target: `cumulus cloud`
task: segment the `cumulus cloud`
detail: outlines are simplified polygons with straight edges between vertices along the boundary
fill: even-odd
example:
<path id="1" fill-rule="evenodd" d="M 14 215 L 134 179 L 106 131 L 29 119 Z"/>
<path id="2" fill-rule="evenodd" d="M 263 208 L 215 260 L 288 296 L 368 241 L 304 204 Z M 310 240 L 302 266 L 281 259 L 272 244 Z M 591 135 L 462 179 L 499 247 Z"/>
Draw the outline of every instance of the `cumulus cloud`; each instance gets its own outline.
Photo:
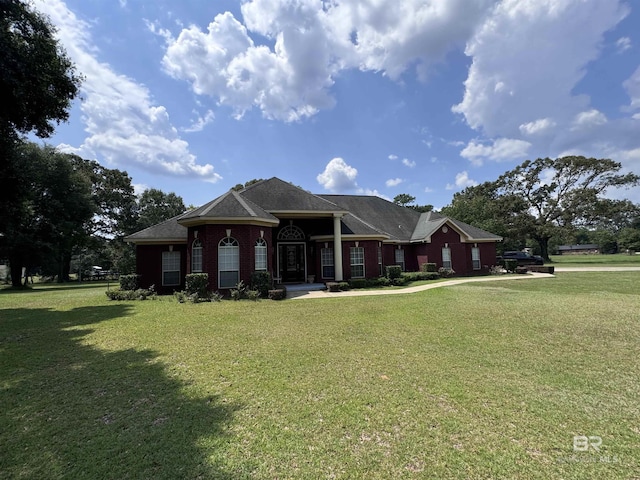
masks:
<path id="1" fill-rule="evenodd" d="M 461 156 L 468 159 L 473 163 L 477 165 L 482 165 L 484 158 L 498 162 L 516 160 L 527 156 L 528 150 L 531 145 L 529 142 L 517 139 L 499 138 L 489 145 L 485 145 L 472 140 L 460 153 Z"/>
<path id="2" fill-rule="evenodd" d="M 394 154 L 390 154 L 388 157 L 388 159 L 393 161 L 398 159 L 398 156 Z"/>
<path id="3" fill-rule="evenodd" d="M 389 179 L 385 182 L 386 186 L 390 188 L 393 187 L 397 186 L 404 182 L 404 180 L 400 178 L 397 178 L 393 179 Z"/>
<path id="4" fill-rule="evenodd" d="M 213 110 L 207 110 L 204 116 L 200 116 L 196 111 L 197 116 L 196 120 L 192 122 L 191 126 L 181 129 L 185 132 L 189 133 L 202 131 L 205 127 L 207 125 L 213 121 L 215 117 Z"/>
<path id="5" fill-rule="evenodd" d="M 463 101 L 453 107 L 453 111 L 461 114 L 472 128 L 480 130 L 488 137 L 515 137 L 520 134 L 518 126 L 530 124 L 531 119 L 553 118 L 558 124 L 568 124 L 577 113 L 587 110 L 589 97 L 572 94 L 575 85 L 585 76 L 587 64 L 599 57 L 604 33 L 614 27 L 628 12 L 626 5 L 618 1 L 582 0 L 547 0 L 538 2 L 513 0 L 501 1 L 467 44 L 465 53 L 473 59 L 465 84 Z"/>
<path id="6" fill-rule="evenodd" d="M 147 88 L 127 77 L 116 72 L 107 64 L 99 62 L 97 58 L 98 53 L 91 39 L 90 25 L 78 17 L 60 0 L 41 0 L 36 3 L 36 8 L 48 15 L 58 30 L 57 35 L 80 72 L 85 76 L 81 91 L 83 98 L 80 106 L 88 135 L 80 147 L 61 146 L 62 148 L 90 158 L 102 157 L 112 164 L 125 166 L 134 161 L 140 168 L 168 174 L 199 178 L 216 182 L 220 177 L 211 165 L 197 163 L 196 157 L 190 153 L 188 143 L 180 138 L 175 127 L 171 124 L 168 113 L 164 106 L 154 104 Z"/>
<path id="7" fill-rule="evenodd" d="M 607 119 L 605 115 L 601 112 L 595 109 L 591 109 L 591 110 L 580 112 L 576 115 L 573 121 L 573 125 L 572 129 L 576 130 L 590 127 L 603 125 L 607 123 Z"/>
<path id="8" fill-rule="evenodd" d="M 334 105 L 330 90 L 337 75 L 346 68 L 379 72 L 396 80 L 411 66 L 415 66 L 417 75 L 424 80 L 432 64 L 443 59 L 448 52 L 463 45 L 496 0 L 407 0 L 399 3 L 394 0 L 382 0 L 375 2 L 320 2 L 313 0 L 250 0 L 241 5 L 242 22 L 229 12 L 217 15 L 205 30 L 193 25 L 183 29 L 174 37 L 155 23 L 148 23 L 150 30 L 165 38 L 167 46 L 163 61 L 165 69 L 172 77 L 189 82 L 195 94 L 208 95 L 233 108 L 238 118 L 251 108 L 259 108 L 264 117 L 288 122 L 302 120 Z M 268 45 L 255 42 L 262 37 L 269 39 Z"/>
<path id="9" fill-rule="evenodd" d="M 341 158 L 338 157 L 331 160 L 326 166 L 323 172 L 316 177 L 319 184 L 326 190 L 336 193 L 358 190 L 356 179 L 358 172 L 356 168 L 350 166 Z"/>
<path id="10" fill-rule="evenodd" d="M 459 189 L 463 189 L 467 187 L 474 186 L 478 185 L 478 182 L 470 178 L 467 171 L 463 171 L 456 174 L 455 181 L 455 185 L 451 184 L 447 184 L 445 188 L 448 190 L 452 190 L 457 188 Z"/>

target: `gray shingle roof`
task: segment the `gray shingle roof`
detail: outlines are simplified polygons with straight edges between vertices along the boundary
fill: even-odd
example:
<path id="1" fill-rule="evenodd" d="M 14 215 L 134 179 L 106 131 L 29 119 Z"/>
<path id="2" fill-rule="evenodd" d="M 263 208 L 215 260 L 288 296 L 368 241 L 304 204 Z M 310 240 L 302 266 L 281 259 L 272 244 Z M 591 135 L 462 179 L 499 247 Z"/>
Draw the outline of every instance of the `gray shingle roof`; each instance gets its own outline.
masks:
<path id="1" fill-rule="evenodd" d="M 187 238 L 187 229 L 184 225 L 201 220 L 230 219 L 265 222 L 277 225 L 280 221 L 274 214 L 287 216 L 286 212 L 308 214 L 309 218 L 318 213 L 327 216 L 332 213 L 342 214 L 342 230 L 344 234 L 375 236 L 402 243 L 425 241 L 446 222 L 460 233 L 468 241 L 501 241 L 501 237 L 460 221 L 442 215 L 436 212 L 421 213 L 375 196 L 353 195 L 315 195 L 275 177 L 256 183 L 238 192 L 231 190 L 200 207 L 126 237 L 126 240 L 134 242 L 179 240 Z"/>
<path id="2" fill-rule="evenodd" d="M 242 197 L 249 200 L 270 212 L 302 211 L 315 212 L 343 212 L 343 210 L 330 201 L 299 188 L 276 177 L 270 179 L 261 181 L 251 185 L 239 192 Z"/>
<path id="3" fill-rule="evenodd" d="M 254 220 L 258 220 L 275 224 L 279 223 L 278 219 L 250 200 L 243 198 L 237 191 L 231 190 L 221 196 L 194 210 L 185 213 L 177 220 L 181 223 L 186 224 L 192 221 L 204 219 L 221 218 L 221 219 L 228 218 Z"/>
<path id="4" fill-rule="evenodd" d="M 187 228 L 179 224 L 178 220 L 184 213 L 162 222 L 125 237 L 125 241 L 130 241 L 134 243 L 142 243 L 146 241 L 187 241 Z"/>

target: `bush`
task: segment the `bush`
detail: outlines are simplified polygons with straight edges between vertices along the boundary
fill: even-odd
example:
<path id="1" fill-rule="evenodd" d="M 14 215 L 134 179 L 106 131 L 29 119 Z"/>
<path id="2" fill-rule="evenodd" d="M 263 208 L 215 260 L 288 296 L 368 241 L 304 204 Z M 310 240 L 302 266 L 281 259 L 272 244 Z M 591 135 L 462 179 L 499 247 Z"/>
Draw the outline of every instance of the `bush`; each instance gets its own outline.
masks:
<path id="1" fill-rule="evenodd" d="M 434 280 L 439 278 L 440 276 L 438 272 L 424 271 L 419 272 L 407 272 L 403 273 L 402 277 L 406 279 L 407 282 L 421 281 L 428 280 Z"/>
<path id="2" fill-rule="evenodd" d="M 174 296 L 179 303 L 193 303 L 214 302 L 218 302 L 222 300 L 222 296 L 220 293 L 216 292 L 207 291 L 204 297 L 196 293 L 189 294 L 185 291 L 174 292 Z"/>
<path id="3" fill-rule="evenodd" d="M 158 298 L 153 285 L 148 289 L 125 290 L 119 289 L 109 290 L 105 292 L 106 295 L 109 299 L 114 300 L 122 301 L 129 300 L 139 300 L 154 299 Z"/>
<path id="4" fill-rule="evenodd" d="M 243 281 L 241 280 L 236 286 L 236 287 L 230 290 L 231 299 L 237 301 L 246 298 L 246 294 L 247 288 Z"/>
<path id="5" fill-rule="evenodd" d="M 399 278 L 402 274 L 402 269 L 400 265 L 391 265 L 385 267 L 386 277 L 390 279 L 392 279 Z"/>
<path id="6" fill-rule="evenodd" d="M 437 273 L 437 267 L 436 263 L 423 263 L 421 266 L 421 272 L 432 272 Z"/>
<path id="7" fill-rule="evenodd" d="M 370 281 L 366 279 L 351 279 L 349 282 L 350 288 L 359 289 L 368 288 L 372 286 Z"/>
<path id="8" fill-rule="evenodd" d="M 200 297 L 204 298 L 208 297 L 209 292 L 207 287 L 208 287 L 209 282 L 207 273 L 194 273 L 186 275 L 185 280 L 185 293 L 189 295 L 195 294 Z"/>
<path id="9" fill-rule="evenodd" d="M 261 296 L 266 298 L 270 289 L 272 289 L 272 283 L 271 274 L 266 271 L 254 271 L 251 275 L 250 285 L 253 290 L 257 290 Z"/>
<path id="10" fill-rule="evenodd" d="M 391 285 L 391 280 L 386 277 L 382 276 L 377 278 L 370 281 L 372 287 L 385 287 Z"/>
<path id="11" fill-rule="evenodd" d="M 504 267 L 507 271 L 512 273 L 516 271 L 518 264 L 516 259 L 504 259 L 503 258 L 502 263 Z"/>
<path id="12" fill-rule="evenodd" d="M 405 286 L 408 282 L 407 278 L 403 276 L 401 276 L 399 277 L 390 279 L 391 285 L 396 286 Z"/>
<path id="13" fill-rule="evenodd" d="M 261 295 L 259 290 L 247 289 L 245 293 L 245 298 L 249 300 L 256 301 L 260 298 Z"/>
<path id="14" fill-rule="evenodd" d="M 126 275 L 121 275 L 119 278 L 120 290 L 125 291 L 134 291 L 138 289 L 139 280 L 142 275 L 134 274 L 130 274 Z"/>
<path id="15" fill-rule="evenodd" d="M 455 271 L 453 269 L 449 269 L 444 267 L 440 267 L 438 271 L 438 274 L 443 278 L 447 278 L 452 276 L 455 275 Z"/>
<path id="16" fill-rule="evenodd" d="M 286 299 L 286 289 L 283 285 L 281 287 L 277 289 L 273 289 L 268 291 L 268 298 L 272 300 L 282 300 Z"/>

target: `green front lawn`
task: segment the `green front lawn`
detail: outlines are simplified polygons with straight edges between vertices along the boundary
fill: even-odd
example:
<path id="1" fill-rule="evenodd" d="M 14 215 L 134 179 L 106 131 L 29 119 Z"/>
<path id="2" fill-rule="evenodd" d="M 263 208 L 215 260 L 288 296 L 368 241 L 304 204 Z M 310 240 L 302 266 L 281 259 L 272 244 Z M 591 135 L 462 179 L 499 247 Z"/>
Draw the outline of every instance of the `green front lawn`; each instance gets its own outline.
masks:
<path id="1" fill-rule="evenodd" d="M 551 255 L 550 257 L 554 265 L 559 266 L 580 266 L 584 265 L 589 266 L 640 266 L 640 255 L 616 254 L 595 254 L 593 255 Z"/>
<path id="2" fill-rule="evenodd" d="M 0 478 L 228 478 L 365 478 L 513 478 L 631 478 L 639 473 L 640 366 L 637 358 L 640 344 L 640 272 L 557 274 L 557 278 L 476 283 L 406 295 L 312 300 L 178 304 L 168 297 L 155 301 L 118 303 L 107 301 L 103 287 L 36 286 L 31 292 L 0 291 Z M 601 437 L 600 450 L 574 451 L 574 436 Z"/>

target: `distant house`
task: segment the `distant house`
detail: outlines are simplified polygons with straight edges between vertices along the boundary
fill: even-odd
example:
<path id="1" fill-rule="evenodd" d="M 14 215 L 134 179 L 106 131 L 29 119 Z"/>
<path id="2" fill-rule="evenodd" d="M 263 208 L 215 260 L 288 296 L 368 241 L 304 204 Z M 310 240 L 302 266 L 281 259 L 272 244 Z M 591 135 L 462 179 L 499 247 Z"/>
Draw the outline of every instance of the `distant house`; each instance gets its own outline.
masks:
<path id="1" fill-rule="evenodd" d="M 348 195 L 315 195 L 275 177 L 251 185 L 240 191 L 231 190 L 198 208 L 128 236 L 126 240 L 136 245 L 137 273 L 141 275 L 141 286 L 146 287 L 152 284 L 163 293 L 184 288 L 185 273 L 208 272 L 211 289 L 218 290 L 233 288 L 241 279 L 247 284 L 253 271 L 269 271 L 277 281 L 284 283 L 323 282 L 381 276 L 386 265 L 400 265 L 404 271 L 418 271 L 421 263 L 429 262 L 466 274 L 485 272 L 495 263 L 496 245 L 503 238 L 472 226 L 433 212 L 421 213 L 374 196 Z"/>
<path id="2" fill-rule="evenodd" d="M 578 244 L 576 245 L 565 245 L 559 246 L 557 250 L 559 255 L 564 255 L 587 254 L 596 254 L 600 253 L 599 245 L 595 244 Z"/>

